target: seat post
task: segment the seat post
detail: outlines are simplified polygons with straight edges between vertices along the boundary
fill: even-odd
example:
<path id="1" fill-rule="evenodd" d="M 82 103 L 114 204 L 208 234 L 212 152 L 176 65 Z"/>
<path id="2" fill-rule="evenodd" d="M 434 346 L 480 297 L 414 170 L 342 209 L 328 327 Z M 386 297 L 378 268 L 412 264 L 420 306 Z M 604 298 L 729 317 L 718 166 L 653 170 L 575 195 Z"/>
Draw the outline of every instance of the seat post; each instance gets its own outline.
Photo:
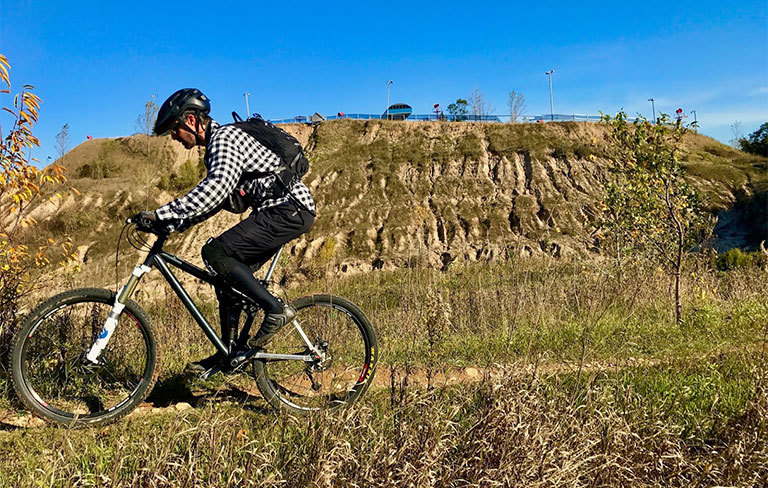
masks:
<path id="1" fill-rule="evenodd" d="M 268 282 L 270 281 L 278 260 L 280 256 L 283 249 L 284 245 L 281 245 L 278 249 L 273 258 L 267 273 L 265 277 L 265 281 Z"/>

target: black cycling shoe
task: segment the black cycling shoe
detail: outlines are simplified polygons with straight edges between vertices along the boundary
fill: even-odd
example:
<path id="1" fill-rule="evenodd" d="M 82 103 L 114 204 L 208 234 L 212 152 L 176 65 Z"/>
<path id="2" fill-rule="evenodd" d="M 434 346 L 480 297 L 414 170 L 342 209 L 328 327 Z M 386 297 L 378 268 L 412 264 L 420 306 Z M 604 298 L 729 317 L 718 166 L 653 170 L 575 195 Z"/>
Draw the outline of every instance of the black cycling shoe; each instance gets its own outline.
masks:
<path id="1" fill-rule="evenodd" d="M 217 372 L 226 369 L 227 364 L 224 360 L 224 356 L 220 353 L 217 353 L 201 360 L 187 364 L 184 372 L 198 376 L 200 378 L 205 379 L 211 376 Z"/>
<path id="2" fill-rule="evenodd" d="M 253 348 L 261 348 L 285 325 L 292 322 L 296 315 L 296 311 L 291 305 L 285 304 L 282 313 L 267 314 L 259 329 L 254 336 L 248 341 L 248 345 Z"/>

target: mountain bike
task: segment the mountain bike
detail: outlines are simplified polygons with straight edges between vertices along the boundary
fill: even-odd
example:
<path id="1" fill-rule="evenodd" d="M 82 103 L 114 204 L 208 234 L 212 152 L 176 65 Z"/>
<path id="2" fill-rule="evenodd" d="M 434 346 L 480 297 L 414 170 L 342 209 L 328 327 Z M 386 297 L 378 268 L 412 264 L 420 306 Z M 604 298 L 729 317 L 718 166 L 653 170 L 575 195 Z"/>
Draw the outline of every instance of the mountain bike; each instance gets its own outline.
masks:
<path id="1" fill-rule="evenodd" d="M 372 326 L 358 306 L 342 298 L 326 294 L 301 297 L 289 303 L 297 310 L 295 321 L 284 326 L 263 349 L 246 346 L 252 323 L 260 308 L 256 302 L 211 273 L 163 250 L 168 234 L 158 234 L 150 247 L 129 218 L 123 231 L 128 228 L 128 239 L 136 248 L 139 241 L 148 254 L 117 293 L 107 289 L 85 288 L 63 292 L 43 302 L 29 314 L 14 338 L 11 359 L 13 385 L 21 400 L 32 412 L 45 419 L 70 426 L 101 425 L 113 422 L 128 414 L 148 396 L 158 377 L 158 350 L 149 316 L 131 297 L 145 274 L 156 267 L 215 348 L 228 358 L 223 373 L 230 374 L 250 370 L 263 398 L 274 408 L 296 414 L 304 414 L 354 403 L 372 383 L 378 357 L 377 339 Z M 176 277 L 169 265 L 208 284 L 225 287 L 241 301 L 245 319 L 230 336 L 237 339 L 225 344 Z M 283 247 L 275 253 L 262 284 L 268 286 Z"/>

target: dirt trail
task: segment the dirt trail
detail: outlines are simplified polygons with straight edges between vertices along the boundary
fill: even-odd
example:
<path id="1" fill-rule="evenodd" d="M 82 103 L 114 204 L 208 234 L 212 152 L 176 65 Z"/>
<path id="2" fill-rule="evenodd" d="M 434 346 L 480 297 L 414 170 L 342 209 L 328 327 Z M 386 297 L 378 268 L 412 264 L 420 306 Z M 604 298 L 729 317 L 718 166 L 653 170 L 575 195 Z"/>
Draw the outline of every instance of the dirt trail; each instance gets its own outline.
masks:
<path id="1" fill-rule="evenodd" d="M 545 362 L 522 362 L 505 365 L 479 366 L 470 366 L 459 368 L 428 369 L 423 367 L 413 369 L 407 372 L 402 368 L 391 369 L 386 365 L 378 367 L 371 389 L 385 389 L 394 386 L 442 387 L 457 384 L 468 384 L 478 382 L 484 379 L 499 379 L 512 376 L 546 376 L 565 373 L 610 371 L 634 367 L 652 367 L 671 362 L 675 357 L 650 359 L 646 358 L 632 358 L 622 359 L 619 363 L 612 361 L 594 361 L 581 364 L 577 361 Z M 210 402 L 216 402 L 222 404 L 249 403 L 261 397 L 252 380 L 243 380 L 245 375 L 229 377 L 222 385 L 211 388 L 198 388 L 193 392 L 188 390 L 186 394 L 176 395 L 163 395 L 154 401 L 143 403 L 127 416 L 131 417 L 187 411 Z M 9 410 L 0 410 L 0 429 L 11 430 L 16 428 L 39 427 L 46 425 L 45 421 L 29 413 Z M 761 347 L 712 351 L 701 356 L 700 360 L 710 360 L 721 355 L 739 351 L 760 353 Z"/>

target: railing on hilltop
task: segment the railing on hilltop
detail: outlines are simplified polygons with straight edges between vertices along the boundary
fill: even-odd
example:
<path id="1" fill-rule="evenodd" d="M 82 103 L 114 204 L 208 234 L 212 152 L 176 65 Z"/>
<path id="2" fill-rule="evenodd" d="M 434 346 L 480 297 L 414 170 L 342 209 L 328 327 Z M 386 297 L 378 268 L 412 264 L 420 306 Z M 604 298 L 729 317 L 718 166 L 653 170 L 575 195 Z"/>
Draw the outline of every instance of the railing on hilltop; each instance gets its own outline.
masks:
<path id="1" fill-rule="evenodd" d="M 600 122 L 601 116 L 597 115 L 575 114 L 548 114 L 539 116 L 525 115 L 520 118 L 525 122 L 534 122 L 567 121 L 597 122 Z"/>
<path id="2" fill-rule="evenodd" d="M 411 114 L 405 121 L 442 121 L 483 122 L 489 122 L 506 123 L 510 121 L 511 115 L 472 115 L 470 114 L 458 116 L 451 115 L 419 114 Z M 601 120 L 601 116 L 597 115 L 575 114 L 547 114 L 545 115 L 525 115 L 517 117 L 519 122 L 530 123 L 557 121 L 598 122 Z M 378 114 L 351 113 L 350 114 L 326 116 L 323 120 L 339 120 L 343 119 L 362 120 L 376 120 L 385 119 L 385 116 Z M 311 117 L 303 116 L 295 116 L 297 117 L 278 119 L 269 119 L 273 124 L 307 123 L 311 121 Z"/>

